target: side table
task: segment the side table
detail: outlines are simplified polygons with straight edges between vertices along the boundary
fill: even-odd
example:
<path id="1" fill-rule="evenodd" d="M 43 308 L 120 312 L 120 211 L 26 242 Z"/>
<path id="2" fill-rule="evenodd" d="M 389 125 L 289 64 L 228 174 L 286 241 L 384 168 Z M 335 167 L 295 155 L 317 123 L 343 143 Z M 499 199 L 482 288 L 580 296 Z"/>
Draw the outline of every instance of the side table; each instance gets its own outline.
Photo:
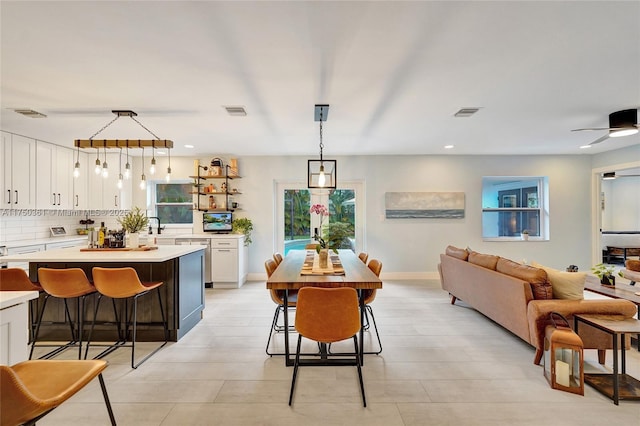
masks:
<path id="1" fill-rule="evenodd" d="M 621 320 L 616 320 L 606 316 L 592 315 L 574 315 L 575 332 L 578 332 L 579 323 L 582 322 L 605 332 L 611 335 L 613 340 L 613 373 L 585 373 L 584 378 L 585 382 L 593 387 L 601 393 L 609 398 L 613 399 L 615 405 L 619 405 L 619 399 L 640 400 L 640 381 L 626 373 L 626 360 L 624 343 L 626 334 L 631 333 L 637 334 L 640 333 L 640 321 L 632 318 Z M 622 345 L 620 356 L 621 369 L 619 369 L 618 356 L 619 345 Z"/>

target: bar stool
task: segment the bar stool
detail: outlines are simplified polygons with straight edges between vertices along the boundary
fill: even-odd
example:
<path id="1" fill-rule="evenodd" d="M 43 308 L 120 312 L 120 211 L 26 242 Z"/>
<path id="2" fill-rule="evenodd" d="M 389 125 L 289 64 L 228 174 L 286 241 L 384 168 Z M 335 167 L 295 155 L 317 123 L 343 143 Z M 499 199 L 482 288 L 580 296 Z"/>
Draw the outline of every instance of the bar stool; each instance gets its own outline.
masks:
<path id="1" fill-rule="evenodd" d="M 38 274 L 39 282 L 46 294 L 37 322 L 31 346 L 29 358 L 32 358 L 47 302 L 51 296 L 63 300 L 65 309 L 65 316 L 70 325 L 71 338 L 69 342 L 40 357 L 40 359 L 48 359 L 73 346 L 78 346 L 78 359 L 82 359 L 82 346 L 84 326 L 85 304 L 86 297 L 96 293 L 96 289 L 89 281 L 83 270 L 79 268 L 58 269 L 44 268 L 38 268 Z M 76 321 L 77 325 L 75 328 L 69 311 L 68 304 L 68 299 L 76 299 Z"/>
<path id="2" fill-rule="evenodd" d="M 20 268 L 0 268 L 0 291 L 38 291 L 40 294 L 44 292 L 43 288 L 37 283 L 32 282 L 25 271 Z M 38 298 L 29 301 L 30 306 L 29 329 L 29 341 L 32 342 L 33 340 L 35 329 L 35 325 L 37 321 L 38 305 Z"/>
<path id="3" fill-rule="evenodd" d="M 135 369 L 168 343 L 168 328 L 162 303 L 160 288 L 164 282 L 141 282 L 136 271 L 132 267 L 114 268 L 93 267 L 92 272 L 95 287 L 99 293 L 95 311 L 97 315 L 100 302 L 103 296 L 121 300 L 120 320 L 116 313 L 116 321 L 119 340 L 99 354 L 93 359 L 100 359 L 120 347 L 131 347 L 131 366 Z M 161 316 L 164 329 L 164 342 L 150 353 L 143 357 L 139 362 L 135 363 L 135 349 L 137 329 L 137 313 L 138 299 L 147 294 L 156 288 L 159 303 Z M 85 354 L 85 358 L 87 357 L 95 322 L 91 328 Z M 126 344 L 130 326 L 132 328 L 131 345 Z M 129 313 L 128 300 L 133 299 L 133 310 Z M 121 327 L 122 318 L 124 321 L 124 332 Z"/>

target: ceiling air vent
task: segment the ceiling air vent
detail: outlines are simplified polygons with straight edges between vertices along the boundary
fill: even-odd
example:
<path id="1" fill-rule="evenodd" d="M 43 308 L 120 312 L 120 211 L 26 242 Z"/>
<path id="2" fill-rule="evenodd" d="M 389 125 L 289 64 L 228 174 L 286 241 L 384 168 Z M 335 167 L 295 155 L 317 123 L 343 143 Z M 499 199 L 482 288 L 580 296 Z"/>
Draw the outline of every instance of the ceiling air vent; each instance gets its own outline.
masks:
<path id="1" fill-rule="evenodd" d="M 33 118 L 44 118 L 48 117 L 46 115 L 31 109 L 15 109 L 14 111 L 25 116 Z"/>
<path id="2" fill-rule="evenodd" d="M 245 116 L 248 114 L 247 113 L 243 106 L 223 106 L 229 115 L 234 116 Z"/>
<path id="3" fill-rule="evenodd" d="M 456 117 L 469 117 L 473 115 L 477 112 L 478 112 L 480 108 L 472 107 L 470 108 L 462 108 L 453 115 Z"/>

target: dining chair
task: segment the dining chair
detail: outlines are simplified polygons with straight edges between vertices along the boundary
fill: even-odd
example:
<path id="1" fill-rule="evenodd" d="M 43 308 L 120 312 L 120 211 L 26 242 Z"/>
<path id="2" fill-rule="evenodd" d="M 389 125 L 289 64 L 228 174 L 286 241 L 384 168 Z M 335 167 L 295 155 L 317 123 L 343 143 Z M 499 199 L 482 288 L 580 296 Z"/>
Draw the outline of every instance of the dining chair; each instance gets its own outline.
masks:
<path id="1" fill-rule="evenodd" d="M 361 393 L 364 407 L 366 407 L 366 400 L 359 352 L 357 335 L 360 329 L 360 313 L 358 295 L 354 288 L 346 287 L 332 288 L 310 287 L 304 287 L 299 290 L 298 294 L 295 321 L 295 328 L 299 334 L 297 343 L 295 360 L 289 399 L 289 405 L 292 404 L 298 370 L 300 363 L 300 354 L 302 337 L 315 341 L 320 344 L 328 344 L 352 338 L 354 343 L 353 363 L 357 368 Z"/>
<path id="2" fill-rule="evenodd" d="M 377 289 L 363 289 L 363 294 L 365 309 L 364 315 L 365 319 L 364 330 L 368 330 L 370 328 L 369 317 L 370 316 L 373 323 L 378 342 L 379 349 L 375 351 L 368 351 L 364 354 L 374 354 L 379 355 L 382 351 L 382 346 L 371 304 L 375 300 Z M 382 267 L 382 263 L 376 259 L 372 259 L 367 266 L 375 275 L 379 277 Z"/>
<path id="3" fill-rule="evenodd" d="M 273 254 L 273 258 L 276 263 L 276 266 L 281 265 L 279 264 L 283 261 L 283 257 L 281 253 L 277 252 Z"/>
<path id="4" fill-rule="evenodd" d="M 44 292 L 43 288 L 37 283 L 32 282 L 25 271 L 20 268 L 0 268 L 0 291 L 38 291 L 40 294 Z M 38 298 L 29 301 L 29 342 L 33 341 L 38 311 Z"/>
<path id="5" fill-rule="evenodd" d="M 120 314 L 116 314 L 116 324 L 118 335 L 118 341 L 108 346 L 104 351 L 97 355 L 94 359 L 101 358 L 121 347 L 131 347 L 131 367 L 135 369 L 167 344 L 169 333 L 160 291 L 163 282 L 141 282 L 135 269 L 131 267 L 111 268 L 93 267 L 92 272 L 95 287 L 99 293 L 95 308 L 94 319 L 97 314 L 100 302 L 103 296 L 116 300 L 121 300 Z M 155 289 L 157 293 L 164 334 L 164 341 L 152 351 L 136 362 L 135 357 L 137 326 L 137 314 L 138 300 Z M 95 321 L 90 331 L 85 354 L 85 358 L 87 357 L 94 328 Z M 130 327 L 132 331 L 131 343 L 127 345 L 128 336 Z M 133 310 L 129 312 L 128 300 L 133 301 Z M 124 321 L 124 331 L 120 326 Z"/>
<path id="6" fill-rule="evenodd" d="M 55 345 L 55 349 L 40 357 L 40 359 L 48 359 L 71 347 L 78 346 L 78 359 L 82 359 L 82 349 L 84 329 L 86 298 L 96 293 L 96 289 L 89 281 L 84 271 L 79 268 L 64 268 L 60 269 L 46 268 L 38 268 L 38 280 L 46 295 L 38 316 L 32 340 L 29 358 L 32 358 L 40 330 L 47 302 L 50 297 L 62 299 L 64 303 L 65 317 L 69 324 L 71 339 L 64 345 Z M 76 324 L 72 321 L 67 301 L 76 299 Z"/>
<path id="7" fill-rule="evenodd" d="M 25 425 L 34 425 L 38 421 L 82 389 L 96 377 L 98 377 L 111 424 L 116 426 L 116 422 L 112 409 L 102 374 L 103 370 L 107 367 L 107 362 L 103 360 L 31 360 L 19 363 L 12 366 L 0 365 L 0 407 L 0 424 L 4 426 Z"/>
<path id="8" fill-rule="evenodd" d="M 284 355 L 284 353 L 273 353 L 269 352 L 269 347 L 273 332 L 280 332 L 285 331 L 284 325 L 278 325 L 278 320 L 281 312 L 284 312 L 284 290 L 280 290 L 270 289 L 270 297 L 277 306 L 274 315 L 265 351 L 269 356 L 278 355 Z M 265 261 L 265 268 L 269 278 L 278 267 L 275 260 L 269 259 Z M 297 290 L 293 290 L 289 291 L 287 304 L 289 308 L 296 308 Z M 292 325 L 289 330 L 293 330 Z"/>
<path id="9" fill-rule="evenodd" d="M 358 257 L 363 263 L 367 264 L 368 257 L 369 257 L 368 253 L 364 252 L 360 252 L 362 253 L 359 253 Z"/>

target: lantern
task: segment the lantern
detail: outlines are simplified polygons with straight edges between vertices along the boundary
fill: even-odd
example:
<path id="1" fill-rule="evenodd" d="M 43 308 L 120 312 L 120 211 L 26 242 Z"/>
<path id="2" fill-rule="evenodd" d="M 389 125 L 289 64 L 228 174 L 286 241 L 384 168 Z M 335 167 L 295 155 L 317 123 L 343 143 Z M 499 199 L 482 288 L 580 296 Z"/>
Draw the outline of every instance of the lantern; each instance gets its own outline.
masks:
<path id="1" fill-rule="evenodd" d="M 568 392 L 584 395 L 583 347 L 583 343 L 581 339 L 571 328 L 567 320 L 562 315 L 555 313 L 551 313 L 551 319 L 554 325 L 548 325 L 545 329 L 543 365 L 545 377 L 553 389 L 557 389 Z M 559 316 L 561 321 L 556 322 Z"/>

